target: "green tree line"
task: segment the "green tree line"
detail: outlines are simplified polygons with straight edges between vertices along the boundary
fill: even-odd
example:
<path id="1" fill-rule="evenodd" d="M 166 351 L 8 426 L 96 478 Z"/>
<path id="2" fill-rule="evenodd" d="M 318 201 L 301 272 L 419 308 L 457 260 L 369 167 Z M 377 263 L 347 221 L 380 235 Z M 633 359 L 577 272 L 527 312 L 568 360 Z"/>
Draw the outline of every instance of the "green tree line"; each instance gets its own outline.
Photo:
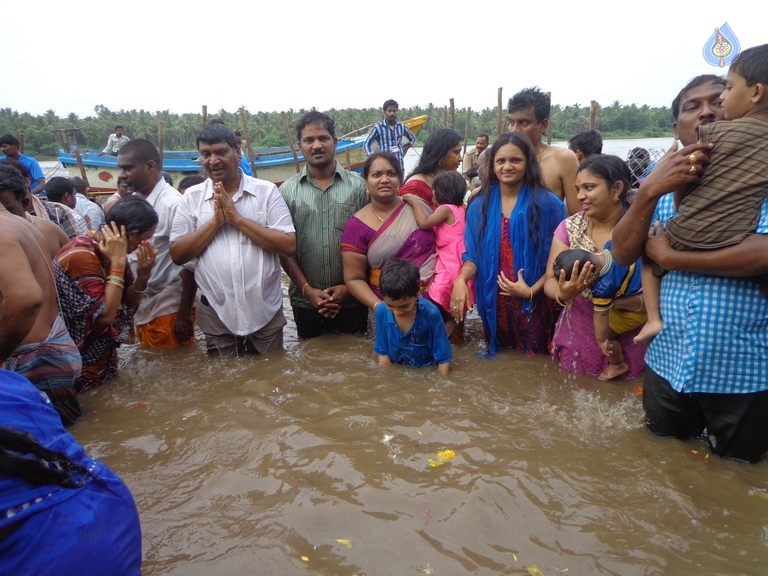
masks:
<path id="1" fill-rule="evenodd" d="M 78 127 L 81 131 L 79 145 L 83 148 L 102 148 L 116 124 L 124 126 L 126 134 L 133 138 L 146 138 L 157 143 L 161 121 L 163 128 L 163 146 L 165 150 L 193 149 L 202 124 L 202 115 L 189 113 L 178 114 L 167 111 L 125 110 L 113 111 L 102 105 L 94 107 L 94 115 L 81 118 L 74 114 L 60 118 L 52 109 L 41 115 L 17 112 L 9 108 L 0 108 L 0 134 L 24 135 L 25 153 L 40 156 L 55 156 L 62 144 L 58 130 Z M 670 108 L 628 105 L 615 101 L 609 106 L 597 106 L 596 127 L 605 138 L 635 138 L 672 136 Z M 232 129 L 247 133 L 252 148 L 267 148 L 287 145 L 288 141 L 281 112 L 220 111 L 208 115 L 208 120 L 219 117 Z M 453 125 L 459 132 L 464 133 L 468 109 L 458 109 L 451 113 L 448 108 L 430 104 L 425 107 L 400 108 L 399 115 L 401 119 L 427 114 L 431 118 L 418 136 L 422 144 L 432 130 Z M 567 106 L 553 105 L 551 115 L 551 137 L 555 140 L 566 140 L 589 126 L 590 108 L 576 104 Z M 334 119 L 338 136 L 350 133 L 383 119 L 380 108 L 351 109 L 353 108 L 324 110 Z M 496 108 L 486 108 L 479 111 L 472 111 L 467 136 L 470 144 L 479 133 L 498 134 L 498 112 Z M 296 122 L 307 110 L 284 112 L 293 139 Z M 506 110 L 502 114 L 502 130 L 506 129 Z"/>

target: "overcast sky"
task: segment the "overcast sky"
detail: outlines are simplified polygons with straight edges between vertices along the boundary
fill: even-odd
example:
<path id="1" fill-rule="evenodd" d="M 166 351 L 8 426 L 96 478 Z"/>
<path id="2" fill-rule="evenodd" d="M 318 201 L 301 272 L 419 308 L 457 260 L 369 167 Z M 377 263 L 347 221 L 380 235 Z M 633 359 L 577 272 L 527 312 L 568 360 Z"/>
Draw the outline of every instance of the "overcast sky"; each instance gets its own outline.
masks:
<path id="1" fill-rule="evenodd" d="M 715 29 L 727 21 L 743 48 L 768 42 L 764 10 L 742 2 L 649 0 L 641 2 L 556 2 L 515 0 L 475 2 L 375 0 L 258 0 L 237 5 L 233 2 L 160 0 L 70 1 L 31 0 L 7 6 L 0 21 L 1 106 L 38 115 L 51 108 L 61 117 L 73 112 L 88 117 L 99 103 L 113 110 L 138 109 L 198 113 L 204 103 L 211 114 L 223 109 L 233 112 L 243 105 L 251 112 L 317 108 L 379 107 L 385 99 L 395 98 L 402 106 L 447 105 L 452 96 L 458 109 L 469 106 L 474 110 L 496 106 L 497 88 L 503 87 L 504 101 L 518 90 L 535 84 L 552 93 L 553 104 L 588 106 L 592 98 L 607 106 L 617 99 L 624 104 L 669 105 L 678 90 L 694 75 L 719 71 L 704 61 L 702 48 Z"/>

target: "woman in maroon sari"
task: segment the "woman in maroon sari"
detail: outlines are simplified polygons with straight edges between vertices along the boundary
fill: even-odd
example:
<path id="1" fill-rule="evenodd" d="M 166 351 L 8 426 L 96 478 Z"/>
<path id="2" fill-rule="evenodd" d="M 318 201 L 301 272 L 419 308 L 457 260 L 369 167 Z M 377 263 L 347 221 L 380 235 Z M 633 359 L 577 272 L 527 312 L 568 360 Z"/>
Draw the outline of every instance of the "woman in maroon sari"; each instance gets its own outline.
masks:
<path id="1" fill-rule="evenodd" d="M 432 184 L 437 175 L 443 171 L 456 171 L 461 162 L 461 152 L 462 136 L 455 130 L 448 128 L 442 128 L 432 132 L 426 141 L 417 165 L 408 177 L 399 192 L 400 197 L 406 194 L 414 194 L 424 201 L 432 210 L 437 207 L 434 200 Z"/>
<path id="2" fill-rule="evenodd" d="M 432 212 L 424 202 L 413 208 L 401 200 L 398 194 L 402 181 L 403 174 L 399 162 L 391 153 L 379 151 L 369 156 L 363 168 L 363 173 L 371 202 L 349 218 L 341 238 L 341 249 L 345 283 L 351 295 L 372 310 L 380 301 L 379 280 L 381 269 L 390 259 L 408 260 L 419 268 L 423 287 L 428 284 L 434 273 L 436 258 L 435 236 L 431 230 L 421 230 L 413 215 L 413 209 L 419 209 L 428 214 Z"/>

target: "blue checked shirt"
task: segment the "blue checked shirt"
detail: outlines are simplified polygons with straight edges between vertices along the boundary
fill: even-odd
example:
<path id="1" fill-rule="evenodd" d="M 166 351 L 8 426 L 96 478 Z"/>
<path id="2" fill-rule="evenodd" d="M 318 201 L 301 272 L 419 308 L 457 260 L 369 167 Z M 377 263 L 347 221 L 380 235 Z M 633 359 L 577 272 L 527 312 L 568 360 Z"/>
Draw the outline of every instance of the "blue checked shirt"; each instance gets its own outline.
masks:
<path id="1" fill-rule="evenodd" d="M 375 125 L 368 135 L 364 144 L 364 148 L 366 156 L 370 156 L 374 151 L 372 148 L 372 143 L 377 141 L 379 150 L 392 152 L 398 159 L 402 168 L 404 159 L 403 144 L 403 137 L 409 141 L 404 144 L 413 144 L 416 138 L 403 123 L 397 122 L 391 127 L 387 124 L 385 120 Z"/>
<path id="2" fill-rule="evenodd" d="M 768 299 L 762 294 L 757 282 L 751 278 L 731 278 L 689 273 L 672 270 L 661 279 L 661 312 L 664 328 L 651 344 L 646 354 L 646 363 L 655 372 L 668 381 L 676 391 L 688 393 L 751 393 L 768 390 Z M 672 193 L 660 198 L 653 219 L 664 224 L 675 215 Z M 768 234 L 768 198 L 763 204 L 756 233 Z"/>

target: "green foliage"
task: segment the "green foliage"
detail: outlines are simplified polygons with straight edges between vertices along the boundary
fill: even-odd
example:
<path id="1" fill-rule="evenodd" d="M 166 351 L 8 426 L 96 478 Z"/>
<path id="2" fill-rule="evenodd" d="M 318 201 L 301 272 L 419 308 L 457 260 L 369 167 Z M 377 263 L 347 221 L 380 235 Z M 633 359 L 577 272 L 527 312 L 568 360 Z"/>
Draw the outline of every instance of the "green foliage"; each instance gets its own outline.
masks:
<path id="1" fill-rule="evenodd" d="M 81 128 L 83 147 L 101 149 L 116 124 L 122 124 L 130 138 L 146 138 L 157 143 L 159 123 L 163 122 L 163 146 L 165 150 L 194 149 L 196 137 L 201 128 L 202 118 L 197 114 L 175 114 L 168 110 L 153 112 L 144 110 L 112 111 L 102 105 L 94 107 L 94 115 L 82 118 L 72 114 L 60 119 L 52 109 L 39 116 L 17 112 L 9 108 L 0 108 L 0 134 L 15 134 L 24 133 L 25 153 L 43 156 L 53 156 L 61 145 L 52 129 Z M 617 101 L 608 106 L 597 106 L 597 128 L 604 137 L 659 137 L 671 135 L 671 115 L 668 107 L 654 108 L 648 106 L 624 105 Z M 214 114 L 209 114 L 208 119 L 221 118 L 230 128 L 246 133 L 253 148 L 285 146 L 288 142 L 281 114 L 277 112 L 244 113 L 248 129 L 244 131 L 241 112 L 220 110 Z M 575 104 L 567 106 L 553 105 L 551 117 L 552 140 L 566 140 L 577 133 L 588 128 L 590 108 Z M 365 134 L 360 129 L 382 120 L 382 114 L 379 108 L 359 109 L 332 109 L 325 112 L 335 119 L 337 136 L 355 132 Z M 431 118 L 419 135 L 417 145 L 423 145 L 431 130 L 452 125 L 451 113 L 447 106 L 436 106 L 431 103 L 424 107 L 401 108 L 398 115 L 402 119 L 426 114 Z M 492 141 L 497 132 L 497 110 L 493 107 L 472 112 L 467 135 L 470 145 L 479 133 L 489 133 Z M 285 112 L 292 140 L 295 140 L 295 126 L 297 121 L 307 110 L 291 110 Z M 456 109 L 455 114 L 455 127 L 460 133 L 464 132 L 468 109 Z M 506 126 L 506 110 L 502 114 L 503 130 Z"/>

